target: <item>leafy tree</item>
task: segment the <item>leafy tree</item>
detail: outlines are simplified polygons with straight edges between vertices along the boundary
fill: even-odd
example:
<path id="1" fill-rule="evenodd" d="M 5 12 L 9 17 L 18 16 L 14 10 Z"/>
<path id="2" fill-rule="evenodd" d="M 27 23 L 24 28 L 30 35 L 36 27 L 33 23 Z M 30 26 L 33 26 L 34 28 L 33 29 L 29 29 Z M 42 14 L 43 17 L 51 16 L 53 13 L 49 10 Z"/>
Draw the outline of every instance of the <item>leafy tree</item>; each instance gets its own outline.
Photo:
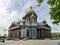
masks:
<path id="1" fill-rule="evenodd" d="M 51 6 L 50 11 L 50 18 L 53 19 L 53 24 L 58 24 L 60 21 L 60 0 L 48 0 L 48 2 L 47 3 Z M 40 5 L 43 0 L 37 0 L 38 4 L 39 7 Z"/>
<path id="2" fill-rule="evenodd" d="M 38 4 L 38 6 L 40 6 L 43 0 L 37 0 Z"/>
<path id="3" fill-rule="evenodd" d="M 44 0 L 37 0 L 38 3 L 40 3 Z"/>
<path id="4" fill-rule="evenodd" d="M 47 4 L 48 3 L 51 7 L 50 10 L 50 14 L 52 20 L 53 18 L 53 24 L 58 24 L 60 21 L 60 0 L 48 0 Z"/>
<path id="5" fill-rule="evenodd" d="M 60 33 L 59 33 L 55 35 L 53 36 L 55 37 L 60 37 Z"/>

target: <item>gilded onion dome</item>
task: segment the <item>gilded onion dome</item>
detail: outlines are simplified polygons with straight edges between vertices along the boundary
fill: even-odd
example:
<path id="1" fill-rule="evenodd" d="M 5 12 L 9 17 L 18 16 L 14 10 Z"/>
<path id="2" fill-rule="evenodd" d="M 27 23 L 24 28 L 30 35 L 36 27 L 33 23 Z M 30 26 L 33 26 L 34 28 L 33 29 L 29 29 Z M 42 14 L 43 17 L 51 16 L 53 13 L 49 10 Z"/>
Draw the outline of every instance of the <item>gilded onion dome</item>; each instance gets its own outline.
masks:
<path id="1" fill-rule="evenodd" d="M 31 6 L 30 9 L 29 8 L 28 13 L 34 13 L 35 12 L 32 8 Z"/>

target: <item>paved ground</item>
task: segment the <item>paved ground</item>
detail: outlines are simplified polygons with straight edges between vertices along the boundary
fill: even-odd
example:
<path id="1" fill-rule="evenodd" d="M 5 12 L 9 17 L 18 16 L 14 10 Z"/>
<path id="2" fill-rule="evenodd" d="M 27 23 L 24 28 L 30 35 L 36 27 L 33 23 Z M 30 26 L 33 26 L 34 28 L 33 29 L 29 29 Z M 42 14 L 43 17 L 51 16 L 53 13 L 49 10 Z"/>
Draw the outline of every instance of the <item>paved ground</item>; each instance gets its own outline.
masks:
<path id="1" fill-rule="evenodd" d="M 7 41 L 4 43 L 0 42 L 0 45 L 60 45 L 60 40 L 23 40 L 15 41 L 9 40 L 11 41 Z"/>

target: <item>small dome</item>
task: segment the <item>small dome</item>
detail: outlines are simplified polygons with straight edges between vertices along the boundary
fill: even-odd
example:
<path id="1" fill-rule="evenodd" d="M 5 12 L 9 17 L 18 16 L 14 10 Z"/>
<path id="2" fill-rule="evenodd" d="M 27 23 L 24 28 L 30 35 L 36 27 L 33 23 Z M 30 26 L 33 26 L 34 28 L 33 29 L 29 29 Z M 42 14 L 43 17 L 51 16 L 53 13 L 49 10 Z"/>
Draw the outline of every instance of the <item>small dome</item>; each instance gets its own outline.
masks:
<path id="1" fill-rule="evenodd" d="M 28 13 L 34 13 L 35 12 L 32 8 L 31 6 L 30 9 L 29 8 Z"/>
<path id="2" fill-rule="evenodd" d="M 43 20 L 43 24 L 47 23 L 46 22 L 46 20 Z"/>

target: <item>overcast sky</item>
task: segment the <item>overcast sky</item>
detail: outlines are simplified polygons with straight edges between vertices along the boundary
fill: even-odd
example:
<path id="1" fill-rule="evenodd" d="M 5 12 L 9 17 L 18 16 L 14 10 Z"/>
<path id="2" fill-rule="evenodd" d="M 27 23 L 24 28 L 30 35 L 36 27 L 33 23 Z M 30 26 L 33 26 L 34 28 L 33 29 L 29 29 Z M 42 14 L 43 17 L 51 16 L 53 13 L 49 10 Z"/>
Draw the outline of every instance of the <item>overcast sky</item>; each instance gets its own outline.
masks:
<path id="1" fill-rule="evenodd" d="M 27 9 L 28 10 L 30 6 L 32 6 L 36 13 L 38 17 L 38 22 L 41 22 L 45 19 L 47 22 L 50 27 L 51 25 L 52 30 L 50 31 L 55 32 L 60 32 L 60 24 L 58 25 L 54 25 L 52 24 L 52 20 L 50 19 L 49 10 L 50 12 L 50 7 L 47 3 L 47 0 L 45 0 L 40 4 L 42 5 L 38 7 L 37 4 L 36 0 L 0 0 L 0 34 L 3 35 L 4 33 L 4 29 L 8 30 L 8 28 L 13 21 L 22 20 L 22 17 L 27 13 Z M 7 30 L 6 33 L 8 33 Z"/>

